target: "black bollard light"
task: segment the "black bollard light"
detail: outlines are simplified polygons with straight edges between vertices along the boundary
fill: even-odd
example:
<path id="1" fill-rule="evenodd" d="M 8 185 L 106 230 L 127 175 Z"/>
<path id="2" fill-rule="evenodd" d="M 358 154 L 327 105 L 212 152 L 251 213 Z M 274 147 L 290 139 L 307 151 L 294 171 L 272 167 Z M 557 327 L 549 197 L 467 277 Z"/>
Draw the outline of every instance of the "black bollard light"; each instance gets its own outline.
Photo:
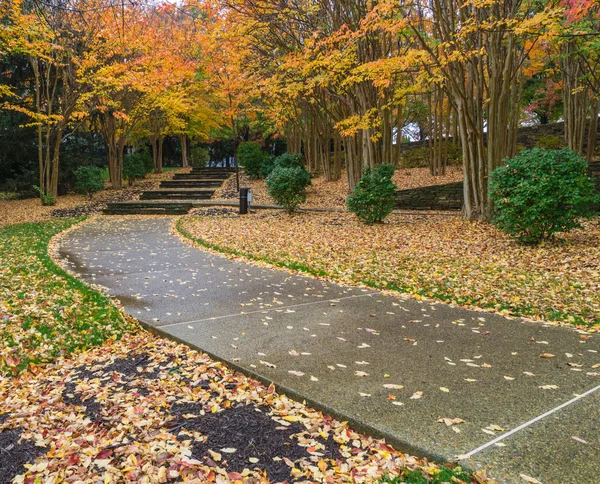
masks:
<path id="1" fill-rule="evenodd" d="M 240 187 L 239 193 L 240 193 L 239 209 L 239 213 L 242 214 L 247 214 L 248 212 L 248 202 L 249 188 L 247 187 Z"/>

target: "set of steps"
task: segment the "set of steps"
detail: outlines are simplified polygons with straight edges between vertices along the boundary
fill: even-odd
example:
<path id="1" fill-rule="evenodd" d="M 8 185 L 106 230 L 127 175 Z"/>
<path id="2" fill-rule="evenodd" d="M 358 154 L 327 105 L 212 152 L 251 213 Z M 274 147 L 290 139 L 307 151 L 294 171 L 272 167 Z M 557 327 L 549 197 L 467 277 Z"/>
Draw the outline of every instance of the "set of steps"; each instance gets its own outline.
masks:
<path id="1" fill-rule="evenodd" d="M 194 201 L 210 199 L 218 187 L 235 172 L 235 168 L 195 168 L 187 173 L 175 173 L 173 179 L 161 182 L 158 190 L 153 190 L 142 192 L 138 201 L 121 202 L 108 204 L 103 213 L 116 215 L 131 214 L 150 214 L 181 215 L 186 213 L 192 208 Z"/>
<path id="2" fill-rule="evenodd" d="M 194 179 L 191 178 L 189 179 L 171 180 L 160 182 L 160 188 L 172 189 L 177 188 L 218 188 L 223 182 L 223 180 L 212 179 Z"/>
<path id="3" fill-rule="evenodd" d="M 140 196 L 140 200 L 207 200 L 211 198 L 215 190 L 191 190 L 187 189 L 183 190 L 171 189 L 162 189 L 164 190 L 145 191 Z"/>
<path id="4" fill-rule="evenodd" d="M 171 181 L 197 180 L 200 179 L 208 181 L 219 181 L 223 180 L 223 174 L 219 175 L 210 173 L 205 174 L 199 173 L 190 172 L 188 173 L 178 173 L 174 175 L 172 180 L 167 181 Z"/>
<path id="5" fill-rule="evenodd" d="M 185 215 L 192 207 L 192 202 L 158 201 L 154 202 L 146 201 L 127 201 L 129 202 L 109 203 L 103 214 L 116 215 L 144 214 L 153 215 Z"/>

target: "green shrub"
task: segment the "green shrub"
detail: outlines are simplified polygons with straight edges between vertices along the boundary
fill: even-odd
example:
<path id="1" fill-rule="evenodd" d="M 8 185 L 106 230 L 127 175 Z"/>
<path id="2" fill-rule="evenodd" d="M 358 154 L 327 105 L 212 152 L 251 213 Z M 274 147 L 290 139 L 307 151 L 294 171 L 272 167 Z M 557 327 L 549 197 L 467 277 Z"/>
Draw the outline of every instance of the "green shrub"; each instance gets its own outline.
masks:
<path id="1" fill-rule="evenodd" d="M 275 159 L 276 165 L 282 167 L 304 167 L 302 159 L 302 154 L 298 153 L 284 153 Z"/>
<path id="2" fill-rule="evenodd" d="M 51 206 L 55 205 L 56 201 L 56 197 L 53 195 L 48 193 L 48 194 L 43 192 L 39 186 L 34 185 L 33 188 L 36 191 L 41 195 L 41 202 L 43 206 Z"/>
<path id="3" fill-rule="evenodd" d="M 76 183 L 75 188 L 80 194 L 88 196 L 90 200 L 92 199 L 94 194 L 104 189 L 104 182 L 101 168 L 94 166 L 83 166 L 75 170 Z"/>
<path id="4" fill-rule="evenodd" d="M 429 167 L 431 155 L 431 151 L 429 147 L 425 146 L 424 147 L 414 148 L 403 148 L 401 152 L 402 161 L 401 164 L 402 168 L 418 168 Z M 447 165 L 460 165 L 462 162 L 462 149 L 460 143 L 448 143 L 448 154 Z"/>
<path id="5" fill-rule="evenodd" d="M 269 155 L 265 157 L 265 158 L 261 172 L 261 176 L 266 180 L 270 174 L 275 168 L 277 166 L 276 162 L 278 157 L 276 157 L 273 155 Z"/>
<path id="6" fill-rule="evenodd" d="M 145 174 L 149 174 L 154 172 L 155 168 L 154 160 L 152 155 L 146 150 L 141 150 L 143 151 L 138 151 L 136 152 L 140 157 L 143 161 Z"/>
<path id="7" fill-rule="evenodd" d="M 195 168 L 201 168 L 205 167 L 210 160 L 210 157 L 208 149 L 198 146 L 191 149 L 190 156 L 190 161 L 191 165 Z"/>
<path id="8" fill-rule="evenodd" d="M 272 156 L 268 156 L 263 164 L 262 175 L 265 179 L 269 176 L 272 170 L 276 167 L 299 167 L 304 168 L 304 165 L 302 161 L 302 155 L 298 153 L 285 153 L 277 157 Z"/>
<path id="9" fill-rule="evenodd" d="M 267 178 L 275 168 L 275 167 L 279 166 L 283 168 L 291 168 L 297 166 L 304 169 L 304 164 L 302 161 L 302 155 L 299 153 L 285 153 L 276 157 L 271 155 L 266 157 L 263 164 L 263 168 L 261 172 L 263 178 Z"/>
<path id="10" fill-rule="evenodd" d="M 391 212 L 395 205 L 395 197 L 396 187 L 392 181 L 392 177 L 394 173 L 394 169 L 392 165 L 377 165 L 374 169 L 367 168 L 359 181 L 354 191 L 347 199 L 347 206 L 349 210 L 356 214 L 358 218 L 369 224 L 383 221 Z"/>
<path id="11" fill-rule="evenodd" d="M 145 158 L 143 153 L 132 153 L 134 154 L 129 154 L 124 157 L 123 166 L 123 176 L 128 182 L 130 187 L 136 179 L 141 179 L 145 177 L 147 173 L 147 167 L 145 162 Z"/>
<path id="12" fill-rule="evenodd" d="M 491 174 L 490 197 L 494 205 L 493 223 L 503 231 L 527 243 L 538 243 L 555 233 L 564 232 L 580 227 L 580 219 L 592 216 L 592 205 L 597 198 L 594 194 L 594 188 L 588 175 L 586 161 L 574 152 L 567 149 L 557 150 L 534 149 L 524 150 L 511 160 L 505 160 L 506 166 L 499 167 Z"/>
<path id="13" fill-rule="evenodd" d="M 276 166 L 266 180 L 268 191 L 272 198 L 290 212 L 292 212 L 302 203 L 306 202 L 306 187 L 311 184 L 311 175 L 302 166 L 288 167 L 284 167 Z"/>
<path id="14" fill-rule="evenodd" d="M 557 150 L 565 147 L 564 137 L 556 135 L 543 135 L 538 138 L 536 142 L 535 147 L 545 149 L 550 149 Z"/>
<path id="15" fill-rule="evenodd" d="M 268 155 L 263 151 L 258 143 L 252 142 L 241 142 L 237 151 L 237 160 L 239 164 L 244 170 L 247 176 L 252 179 L 256 179 L 260 178 L 265 163 Z"/>

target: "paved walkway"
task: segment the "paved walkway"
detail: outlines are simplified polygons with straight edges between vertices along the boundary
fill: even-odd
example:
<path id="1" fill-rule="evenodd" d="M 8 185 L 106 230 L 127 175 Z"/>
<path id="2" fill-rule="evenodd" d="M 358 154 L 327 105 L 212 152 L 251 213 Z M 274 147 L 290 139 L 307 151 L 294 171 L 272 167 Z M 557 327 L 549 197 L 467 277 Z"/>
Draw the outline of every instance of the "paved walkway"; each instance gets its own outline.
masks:
<path id="1" fill-rule="evenodd" d="M 60 254 L 84 281 L 104 286 L 123 303 L 127 311 L 165 334 L 178 338 L 262 379 L 275 382 L 279 390 L 305 400 L 335 416 L 351 421 L 358 428 L 384 436 L 399 449 L 451 459 L 460 454 L 465 465 L 487 469 L 490 475 L 504 482 L 521 482 L 521 473 L 547 483 L 597 483 L 600 460 L 600 368 L 600 336 L 588 336 L 568 328 L 560 328 L 404 298 L 397 298 L 361 288 L 347 287 L 236 262 L 192 248 L 168 234 L 172 219 L 120 219 L 102 218 L 75 229 L 61 242 Z M 445 418 L 465 421 L 451 426 L 437 421 Z"/>

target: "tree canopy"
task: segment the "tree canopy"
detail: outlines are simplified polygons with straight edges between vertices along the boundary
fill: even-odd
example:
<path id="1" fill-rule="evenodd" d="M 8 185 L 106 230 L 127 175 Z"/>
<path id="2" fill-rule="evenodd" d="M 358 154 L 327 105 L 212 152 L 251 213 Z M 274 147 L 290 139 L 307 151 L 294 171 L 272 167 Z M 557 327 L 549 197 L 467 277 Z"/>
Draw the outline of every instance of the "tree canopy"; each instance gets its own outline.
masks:
<path id="1" fill-rule="evenodd" d="M 36 128 L 41 191 L 56 194 L 61 141 L 84 129 L 101 135 L 105 142 L 111 183 L 116 189 L 122 185 L 123 151 L 141 141 L 151 143 L 157 172 L 162 168 L 162 142 L 167 135 L 180 138 L 185 163 L 188 142 L 228 138 L 236 145 L 257 136 L 286 138 L 289 153 L 303 153 L 309 172 L 322 174 L 327 181 L 341 178 L 343 167 L 352 190 L 365 168 L 383 164 L 400 165 L 405 137 L 420 138 L 429 144 L 431 173 L 443 174 L 450 144 L 459 145 L 465 178 L 465 215 L 470 218 L 489 218 L 488 184 L 491 172 L 519 149 L 515 135 L 520 125 L 562 119 L 565 123 L 565 145 L 591 160 L 595 152 L 600 89 L 599 3 L 591 0 L 582 2 L 531 0 L 413 0 L 402 2 L 387 0 L 190 0 L 174 3 L 145 0 L 118 4 L 110 0 L 13 0 L 2 4 L 3 29 L 0 34 L 2 64 L 11 64 L 0 86 L 4 109 L 26 118 L 23 125 Z"/>

